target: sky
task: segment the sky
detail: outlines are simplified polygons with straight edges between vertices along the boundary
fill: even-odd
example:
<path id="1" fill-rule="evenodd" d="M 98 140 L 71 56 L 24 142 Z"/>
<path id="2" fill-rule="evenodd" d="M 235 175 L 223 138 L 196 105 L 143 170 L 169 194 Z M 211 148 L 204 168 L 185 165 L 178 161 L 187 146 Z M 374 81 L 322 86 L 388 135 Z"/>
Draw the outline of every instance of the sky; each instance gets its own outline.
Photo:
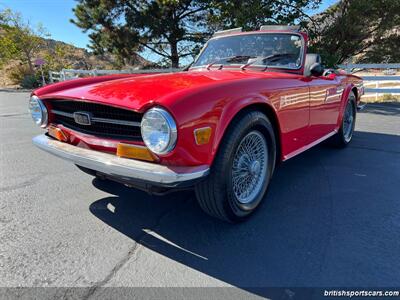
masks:
<path id="1" fill-rule="evenodd" d="M 80 29 L 69 21 L 74 15 L 72 11 L 76 4 L 75 0 L 0 0 L 0 9 L 9 8 L 22 14 L 24 18 L 29 20 L 33 24 L 41 23 L 51 35 L 51 38 L 73 44 L 76 46 L 85 48 L 89 41 L 87 34 L 83 33 Z"/>
<path id="2" fill-rule="evenodd" d="M 76 4 L 76 0 L 0 0 L 0 10 L 7 8 L 20 12 L 24 18 L 29 20 L 33 24 L 41 23 L 51 35 L 51 38 L 72 44 L 78 47 L 86 48 L 89 43 L 89 39 L 87 33 L 83 33 L 80 29 L 69 21 L 71 19 L 75 17 L 72 11 Z M 322 4 L 318 10 L 306 12 L 312 14 L 317 13 L 322 11 L 337 1 L 338 0 L 322 0 Z"/>

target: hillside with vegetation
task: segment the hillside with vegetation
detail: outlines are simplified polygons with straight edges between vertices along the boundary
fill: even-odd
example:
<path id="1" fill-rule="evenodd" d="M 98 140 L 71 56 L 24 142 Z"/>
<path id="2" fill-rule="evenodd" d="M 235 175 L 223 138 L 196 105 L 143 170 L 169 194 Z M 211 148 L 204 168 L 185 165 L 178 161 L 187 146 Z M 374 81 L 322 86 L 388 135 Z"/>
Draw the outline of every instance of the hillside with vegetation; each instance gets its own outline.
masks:
<path id="1" fill-rule="evenodd" d="M 43 59 L 45 63 L 42 67 L 46 82 L 49 80 L 48 75 L 48 71 L 59 71 L 64 68 L 69 69 L 92 70 L 90 69 L 110 69 L 121 68 L 125 69 L 134 68 L 142 68 L 153 65 L 138 54 L 136 65 L 127 65 L 121 66 L 116 63 L 116 58 L 109 54 L 101 55 L 95 55 L 84 48 L 80 48 L 73 45 L 51 39 L 43 39 L 43 46 L 33 57 L 33 63 L 38 59 Z M 34 73 L 33 82 L 29 81 L 31 79 L 29 66 L 20 59 L 10 59 L 2 65 L 0 72 L 0 87 L 17 87 L 21 86 L 30 88 L 31 83 L 35 86 L 41 79 L 41 71 L 39 66 L 33 66 Z"/>
<path id="2" fill-rule="evenodd" d="M 341 0 L 319 14 L 313 16 L 310 19 L 303 23 L 303 27 L 307 28 L 310 36 L 310 51 L 321 54 L 324 62 L 327 66 L 333 66 L 347 62 L 360 63 L 396 63 L 400 62 L 400 53 L 398 50 L 400 46 L 400 1 L 396 0 L 369 0 L 368 2 L 364 0 Z"/>
<path id="3" fill-rule="evenodd" d="M 73 45 L 52 39 L 41 25 L 33 26 L 29 22 L 24 20 L 20 14 L 5 10 L 0 13 L 0 87 L 19 87 L 30 88 L 37 87 L 42 81 L 42 71 L 47 83 L 49 79 L 48 71 L 59 71 L 64 68 L 88 70 L 93 69 L 138 68 L 144 68 L 153 65 L 138 54 L 135 55 L 134 64 L 130 65 L 129 64 L 121 65 L 116 56 L 108 53 L 100 55 L 96 55 L 86 49 L 77 47 Z M 39 59 L 45 63 L 41 67 L 34 65 Z"/>

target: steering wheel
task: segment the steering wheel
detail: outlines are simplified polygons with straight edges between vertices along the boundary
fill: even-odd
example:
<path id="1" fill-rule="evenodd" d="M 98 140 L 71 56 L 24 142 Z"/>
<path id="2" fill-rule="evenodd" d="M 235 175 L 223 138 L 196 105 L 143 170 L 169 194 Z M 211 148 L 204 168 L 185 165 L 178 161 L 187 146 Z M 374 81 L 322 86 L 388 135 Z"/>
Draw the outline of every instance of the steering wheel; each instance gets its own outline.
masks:
<path id="1" fill-rule="evenodd" d="M 326 69 L 326 71 L 325 69 L 322 75 L 323 77 L 328 76 L 329 76 L 329 75 L 334 73 L 334 70 L 330 69 Z"/>

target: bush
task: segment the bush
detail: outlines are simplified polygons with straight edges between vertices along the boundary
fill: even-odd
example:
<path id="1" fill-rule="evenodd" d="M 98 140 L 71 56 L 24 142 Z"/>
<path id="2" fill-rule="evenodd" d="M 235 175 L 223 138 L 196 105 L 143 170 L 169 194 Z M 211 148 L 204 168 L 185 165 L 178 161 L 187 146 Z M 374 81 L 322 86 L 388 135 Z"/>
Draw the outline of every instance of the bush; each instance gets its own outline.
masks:
<path id="1" fill-rule="evenodd" d="M 39 79 L 36 75 L 25 75 L 20 84 L 22 88 L 30 89 L 39 87 L 40 80 Z"/>
<path id="2" fill-rule="evenodd" d="M 17 84 L 24 88 L 30 89 L 35 88 L 39 86 L 41 81 L 40 79 L 40 75 L 38 74 L 31 74 L 29 67 L 26 65 L 19 64 L 14 67 L 10 70 L 8 75 L 9 79 L 14 83 L 12 84 Z"/>
<path id="3" fill-rule="evenodd" d="M 16 64 L 18 65 L 14 65 L 10 70 L 9 68 L 8 76 L 10 80 L 11 80 L 13 84 L 21 84 L 25 76 L 30 75 L 30 71 L 28 66 L 20 64 Z"/>

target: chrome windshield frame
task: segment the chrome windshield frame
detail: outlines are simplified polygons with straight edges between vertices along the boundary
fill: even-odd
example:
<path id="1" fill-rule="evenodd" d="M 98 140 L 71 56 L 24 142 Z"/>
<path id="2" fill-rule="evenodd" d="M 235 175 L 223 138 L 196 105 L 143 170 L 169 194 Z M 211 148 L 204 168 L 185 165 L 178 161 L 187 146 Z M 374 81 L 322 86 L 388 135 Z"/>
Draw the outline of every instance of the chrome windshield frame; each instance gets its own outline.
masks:
<path id="1" fill-rule="evenodd" d="M 192 65 L 188 70 L 206 68 L 208 64 L 201 65 L 197 66 L 193 66 L 198 60 L 202 54 L 208 46 L 209 42 L 213 40 L 226 38 L 234 36 L 240 36 L 260 34 L 279 34 L 294 35 L 299 36 L 301 40 L 300 57 L 300 63 L 298 67 L 294 68 L 282 66 L 270 65 L 259 65 L 253 64 L 249 67 L 267 68 L 276 69 L 295 70 L 295 71 L 299 70 L 303 67 L 304 63 L 304 58 L 305 40 L 302 34 L 298 32 L 247 32 L 245 33 L 235 34 L 219 36 L 213 37 L 209 39 L 196 57 Z M 239 68 L 244 64 L 242 63 L 240 64 L 221 64 L 225 66 L 233 67 L 237 66 Z M 216 65 L 221 65 L 217 63 Z"/>

